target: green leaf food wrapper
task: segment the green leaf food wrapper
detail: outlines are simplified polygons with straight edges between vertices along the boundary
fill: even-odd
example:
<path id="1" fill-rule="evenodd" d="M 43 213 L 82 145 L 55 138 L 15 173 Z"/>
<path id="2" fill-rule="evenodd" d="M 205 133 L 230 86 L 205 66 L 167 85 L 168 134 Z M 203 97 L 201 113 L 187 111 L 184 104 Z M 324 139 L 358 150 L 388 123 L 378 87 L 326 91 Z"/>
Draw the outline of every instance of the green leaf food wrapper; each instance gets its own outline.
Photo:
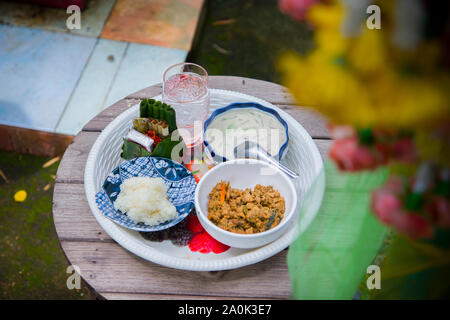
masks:
<path id="1" fill-rule="evenodd" d="M 156 156 L 170 158 L 175 147 L 179 149 L 175 151 L 174 157 L 178 158 L 186 148 L 184 142 L 180 136 L 173 133 L 177 128 L 176 125 L 176 114 L 174 109 L 169 105 L 153 99 L 143 99 L 140 104 L 140 117 L 133 120 L 133 128 L 138 131 L 145 134 L 150 128 L 148 118 L 166 121 L 169 128 L 169 135 L 160 141 L 151 153 L 135 142 L 124 139 L 122 150 L 121 157 L 127 160 L 138 157 L 147 156 Z M 180 159 L 172 159 L 176 161 Z"/>
<path id="2" fill-rule="evenodd" d="M 140 106 L 140 117 L 146 118 L 149 117 L 148 110 L 148 101 L 145 99 L 141 101 Z"/>

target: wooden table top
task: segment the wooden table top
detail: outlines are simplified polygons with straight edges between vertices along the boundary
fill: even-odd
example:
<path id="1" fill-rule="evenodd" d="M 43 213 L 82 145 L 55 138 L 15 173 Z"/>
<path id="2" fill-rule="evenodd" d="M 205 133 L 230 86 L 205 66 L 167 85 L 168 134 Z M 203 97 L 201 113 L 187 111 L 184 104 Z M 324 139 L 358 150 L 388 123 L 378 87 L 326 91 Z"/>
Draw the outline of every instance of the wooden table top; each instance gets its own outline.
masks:
<path id="1" fill-rule="evenodd" d="M 161 83 L 132 94 L 114 104 L 93 118 L 74 139 L 66 151 L 59 166 L 55 182 L 53 201 L 53 214 L 56 230 L 63 250 L 70 263 L 80 267 L 82 278 L 99 296 L 108 299 L 286 299 L 290 297 L 290 283 L 286 260 L 287 249 L 264 261 L 235 270 L 208 272 L 197 272 L 172 269 L 149 262 L 136 256 L 120 246 L 102 229 L 91 212 L 85 196 L 83 180 L 85 164 L 91 147 L 103 129 L 119 114 L 142 99 L 161 94 Z M 210 76 L 209 88 L 233 90 L 261 98 L 281 108 L 295 118 L 312 136 L 321 154 L 325 157 L 331 144 L 325 121 L 314 112 L 294 105 L 293 101 L 286 88 L 274 83 L 247 78 L 226 76 Z"/>

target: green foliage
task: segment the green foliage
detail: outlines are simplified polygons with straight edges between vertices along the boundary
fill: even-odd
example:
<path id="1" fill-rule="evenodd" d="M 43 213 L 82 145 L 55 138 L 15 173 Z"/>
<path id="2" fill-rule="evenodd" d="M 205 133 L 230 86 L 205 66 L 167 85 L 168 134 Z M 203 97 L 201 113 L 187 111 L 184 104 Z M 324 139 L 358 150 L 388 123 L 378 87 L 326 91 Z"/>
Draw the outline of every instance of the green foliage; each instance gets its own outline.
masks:
<path id="1" fill-rule="evenodd" d="M 62 251 L 56 233 L 52 216 L 52 195 L 54 178 L 57 168 L 57 163 L 47 168 L 41 167 L 49 158 L 0 152 L 0 168 L 8 179 L 8 184 L 0 176 L 0 299 L 87 299 L 92 297 L 83 283 L 81 290 L 69 290 L 66 285 L 68 263 Z M 26 190 L 28 195 L 25 201 L 20 203 L 13 200 L 14 193 L 19 190 Z M 47 184 L 50 188 L 44 188 Z"/>

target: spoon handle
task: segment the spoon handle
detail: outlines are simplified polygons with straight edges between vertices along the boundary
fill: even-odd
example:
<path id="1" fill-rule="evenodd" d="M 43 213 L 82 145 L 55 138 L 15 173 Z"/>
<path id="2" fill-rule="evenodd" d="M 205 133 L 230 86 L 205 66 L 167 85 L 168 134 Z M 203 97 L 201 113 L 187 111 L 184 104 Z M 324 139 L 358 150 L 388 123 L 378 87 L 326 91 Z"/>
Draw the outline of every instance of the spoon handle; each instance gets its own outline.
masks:
<path id="1" fill-rule="evenodd" d="M 280 170 L 293 179 L 295 179 L 299 177 L 299 174 L 293 171 L 271 157 L 267 155 L 262 152 L 257 152 L 257 154 L 258 158 L 264 161 L 268 162 L 273 165 L 280 169 Z"/>

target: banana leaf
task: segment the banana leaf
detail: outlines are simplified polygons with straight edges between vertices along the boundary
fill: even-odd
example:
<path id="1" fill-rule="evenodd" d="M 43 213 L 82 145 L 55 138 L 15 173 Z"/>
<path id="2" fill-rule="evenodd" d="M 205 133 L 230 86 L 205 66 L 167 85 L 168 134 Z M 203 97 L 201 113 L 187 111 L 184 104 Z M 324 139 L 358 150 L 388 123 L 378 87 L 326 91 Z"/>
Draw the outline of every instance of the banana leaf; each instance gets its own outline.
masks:
<path id="1" fill-rule="evenodd" d="M 122 148 L 122 152 L 121 157 L 126 160 L 138 157 L 151 156 L 155 156 L 168 158 L 178 161 L 185 151 L 186 150 L 186 146 L 183 140 L 180 138 L 172 140 L 172 136 L 168 136 L 159 143 L 151 153 L 144 148 L 138 144 L 131 141 L 125 139 Z M 172 152 L 175 148 L 179 149 L 175 151 L 175 153 L 172 158 Z"/>

